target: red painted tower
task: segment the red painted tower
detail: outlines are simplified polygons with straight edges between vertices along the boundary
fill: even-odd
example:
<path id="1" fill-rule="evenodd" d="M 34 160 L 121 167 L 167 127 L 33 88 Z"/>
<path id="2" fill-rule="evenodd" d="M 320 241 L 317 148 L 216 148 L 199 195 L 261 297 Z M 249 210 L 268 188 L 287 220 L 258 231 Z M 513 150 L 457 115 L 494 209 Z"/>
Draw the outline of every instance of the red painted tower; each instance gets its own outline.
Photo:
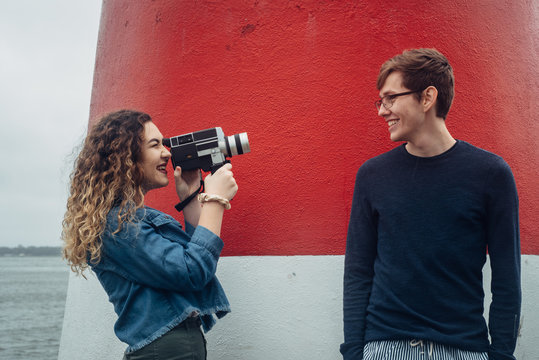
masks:
<path id="1" fill-rule="evenodd" d="M 304 327 L 312 326 L 317 311 L 332 308 L 319 322 L 336 333 L 328 337 L 324 332 L 321 358 L 338 359 L 338 345 L 342 339 L 341 320 L 342 262 L 355 173 L 365 160 L 397 146 L 388 139 L 387 126 L 378 118 L 373 102 L 379 97 L 375 84 L 380 66 L 386 60 L 408 48 L 433 47 L 445 54 L 453 65 L 456 81 L 456 95 L 446 123 L 454 137 L 501 155 L 513 169 L 519 193 L 523 260 L 523 288 L 535 296 L 539 290 L 530 280 L 538 275 L 539 226 L 535 216 L 539 209 L 539 120 L 539 7 L 537 2 L 524 0 L 506 1 L 322 1 L 244 0 L 191 1 L 157 0 L 149 1 L 105 0 L 103 4 L 91 107 L 90 121 L 119 108 L 133 108 L 149 113 L 165 137 L 221 125 L 226 135 L 248 132 L 252 153 L 231 158 L 239 188 L 232 210 L 226 213 L 223 237 L 225 243 L 222 282 L 231 289 L 231 303 L 240 316 L 249 316 L 251 321 L 231 318 L 215 336 L 223 338 L 222 359 L 263 359 L 264 341 L 239 330 L 241 326 L 267 325 L 269 316 L 279 318 L 269 301 L 283 291 L 290 291 L 281 311 L 293 317 L 286 309 L 306 307 L 310 310 L 268 333 L 270 345 L 281 344 L 283 351 L 293 348 L 288 337 Z M 171 187 L 150 193 L 149 205 L 174 215 L 175 193 Z M 522 323 L 537 330 L 522 329 L 529 344 L 520 340 L 518 351 L 525 355 L 537 341 L 538 319 Z M 263 257 L 275 255 L 266 265 L 249 256 Z M 236 355 L 226 343 L 242 343 Z M 528 275 L 524 262 L 534 264 L 536 271 Z M 316 328 L 304 332 L 321 339 Z M 256 293 L 256 307 L 248 299 Z M 308 302 L 318 296 L 320 304 Z"/>
<path id="2" fill-rule="evenodd" d="M 108 112 L 122 108 L 135 108 L 149 113 L 165 135 L 170 136 L 221 125 L 226 134 L 248 131 L 252 147 L 251 154 L 233 159 L 234 170 L 241 189 L 235 201 L 234 211 L 227 214 L 225 255 L 315 255 L 343 253 L 355 171 L 365 160 L 394 146 L 372 103 L 378 97 L 375 82 L 380 65 L 390 57 L 408 48 L 434 47 L 446 54 L 455 69 L 456 95 L 447 123 L 454 136 L 499 154 L 509 163 L 515 174 L 521 199 L 522 241 L 524 253 L 538 253 L 539 227 L 533 217 L 539 201 L 538 171 L 539 159 L 539 122 L 533 120 L 539 108 L 534 98 L 539 94 L 539 31 L 536 5 L 527 1 L 500 2 L 437 1 L 426 4 L 414 1 L 380 2 L 338 1 L 130 1 L 104 1 L 91 106 L 91 121 Z M 169 212 L 173 211 L 170 188 L 152 196 L 152 205 Z"/>

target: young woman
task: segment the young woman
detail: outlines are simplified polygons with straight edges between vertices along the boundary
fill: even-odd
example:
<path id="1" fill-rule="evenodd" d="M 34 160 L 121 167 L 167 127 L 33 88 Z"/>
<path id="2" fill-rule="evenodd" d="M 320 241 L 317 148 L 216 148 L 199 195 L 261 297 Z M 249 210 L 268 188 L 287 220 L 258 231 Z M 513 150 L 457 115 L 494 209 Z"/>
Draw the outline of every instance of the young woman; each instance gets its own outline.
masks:
<path id="1" fill-rule="evenodd" d="M 224 210 L 238 190 L 229 163 L 204 179 L 204 191 L 210 195 L 191 201 L 184 207 L 185 229 L 170 216 L 144 205 L 144 197 L 148 191 L 168 185 L 167 165 L 171 155 L 162 142 L 163 136 L 147 114 L 135 111 L 123 110 L 104 116 L 91 130 L 76 161 L 71 180 L 71 189 L 63 224 L 64 256 L 74 272 L 81 274 L 89 266 L 95 273 L 108 295 L 118 317 L 114 330 L 119 339 L 129 345 L 123 358 L 127 360 L 156 359 L 206 359 L 206 344 L 200 325 L 207 332 L 215 322 L 214 316 L 221 317 L 230 311 L 228 300 L 215 274 L 217 264 L 223 245 L 220 234 Z M 176 191 L 181 201 L 200 190 L 201 171 L 183 172 L 178 166 L 174 171 Z"/>

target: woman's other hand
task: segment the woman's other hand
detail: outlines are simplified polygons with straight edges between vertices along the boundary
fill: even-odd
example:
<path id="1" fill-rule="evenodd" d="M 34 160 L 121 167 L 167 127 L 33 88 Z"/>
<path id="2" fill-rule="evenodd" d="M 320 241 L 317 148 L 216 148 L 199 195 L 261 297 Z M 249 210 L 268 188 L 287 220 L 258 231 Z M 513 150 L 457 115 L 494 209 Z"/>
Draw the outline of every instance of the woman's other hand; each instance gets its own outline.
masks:
<path id="1" fill-rule="evenodd" d="M 177 195 L 182 202 L 184 200 L 192 194 L 197 191 L 201 184 L 201 171 L 197 169 L 195 170 L 182 171 L 181 167 L 176 166 L 174 173 L 175 182 Z"/>

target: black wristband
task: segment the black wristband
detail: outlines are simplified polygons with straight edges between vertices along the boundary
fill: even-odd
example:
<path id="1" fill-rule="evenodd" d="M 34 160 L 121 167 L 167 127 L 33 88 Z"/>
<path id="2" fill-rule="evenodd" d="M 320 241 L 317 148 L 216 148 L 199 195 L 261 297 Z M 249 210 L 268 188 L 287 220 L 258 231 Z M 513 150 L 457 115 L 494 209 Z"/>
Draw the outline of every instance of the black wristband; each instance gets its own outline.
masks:
<path id="1" fill-rule="evenodd" d="M 179 203 L 175 205 L 175 209 L 179 212 L 181 212 L 197 195 L 202 191 L 204 183 L 203 184 L 203 180 L 200 181 L 201 184 L 199 188 L 197 190 L 184 200 Z"/>

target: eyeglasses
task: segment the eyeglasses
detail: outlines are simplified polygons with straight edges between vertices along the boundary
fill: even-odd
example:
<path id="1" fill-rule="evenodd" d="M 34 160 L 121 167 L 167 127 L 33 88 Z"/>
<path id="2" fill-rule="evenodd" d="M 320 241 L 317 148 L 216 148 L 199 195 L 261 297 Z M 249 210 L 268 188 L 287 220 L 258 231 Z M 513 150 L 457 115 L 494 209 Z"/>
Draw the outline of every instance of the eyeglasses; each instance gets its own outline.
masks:
<path id="1" fill-rule="evenodd" d="M 397 97 L 411 94 L 421 92 L 419 91 L 406 91 L 408 92 L 404 92 L 395 94 L 391 94 L 387 95 L 376 101 L 375 102 L 376 109 L 379 111 L 382 106 L 383 105 L 386 110 L 389 110 L 392 106 L 394 102 Z"/>

